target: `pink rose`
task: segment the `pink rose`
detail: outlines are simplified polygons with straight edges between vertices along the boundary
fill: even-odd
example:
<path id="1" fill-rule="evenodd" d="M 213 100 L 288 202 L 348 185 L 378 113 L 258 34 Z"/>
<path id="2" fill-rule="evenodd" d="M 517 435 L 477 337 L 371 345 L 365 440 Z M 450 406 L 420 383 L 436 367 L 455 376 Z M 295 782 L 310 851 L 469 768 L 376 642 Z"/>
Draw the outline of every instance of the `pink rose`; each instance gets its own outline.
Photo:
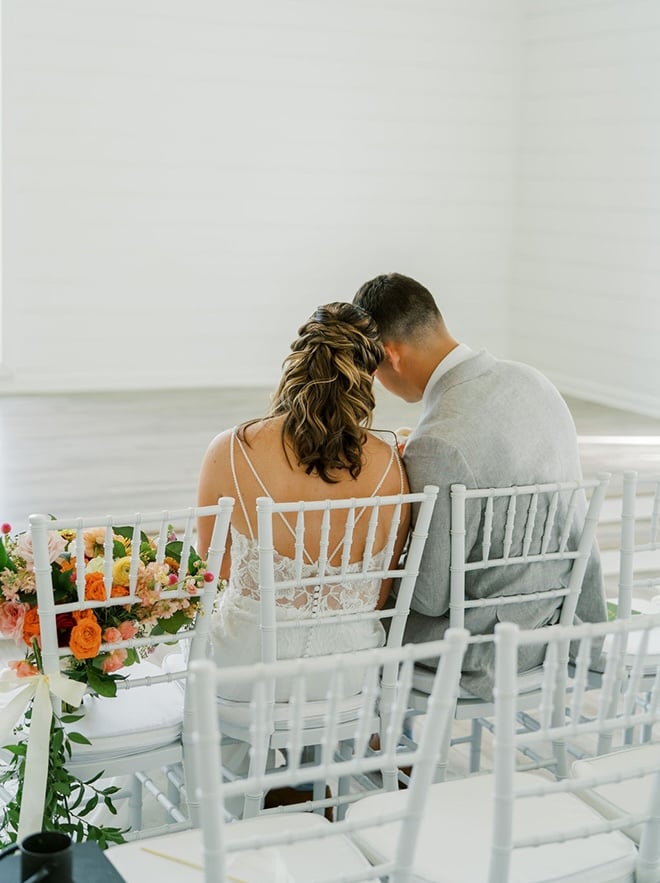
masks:
<path id="1" fill-rule="evenodd" d="M 107 627 L 103 632 L 102 636 L 104 641 L 108 643 L 115 643 L 122 640 L 122 635 L 119 629 L 114 627 Z"/>
<path id="2" fill-rule="evenodd" d="M 28 605 L 15 601 L 8 601 L 0 605 L 0 632 L 4 637 L 13 639 L 18 642 L 22 641 L 23 623 L 25 615 Z"/>
<path id="3" fill-rule="evenodd" d="M 34 569 L 34 563 L 31 533 L 29 531 L 19 535 L 16 545 L 15 551 L 17 555 L 24 559 L 29 569 Z M 68 542 L 56 531 L 48 531 L 48 553 L 50 563 L 54 562 L 65 550 Z"/>
<path id="4" fill-rule="evenodd" d="M 119 648 L 109 654 L 110 655 L 102 662 L 102 669 L 104 673 L 109 674 L 114 672 L 123 667 L 125 661 L 127 657 L 127 651 L 123 648 Z"/>
<path id="5" fill-rule="evenodd" d="M 137 632 L 137 627 L 135 623 L 129 621 L 125 621 L 120 623 L 118 629 L 123 640 L 130 640 L 136 636 Z"/>
<path id="6" fill-rule="evenodd" d="M 30 677 L 39 674 L 39 672 L 37 668 L 29 663 L 25 660 L 18 661 L 9 661 L 8 666 L 16 672 L 17 677 L 21 678 Z"/>

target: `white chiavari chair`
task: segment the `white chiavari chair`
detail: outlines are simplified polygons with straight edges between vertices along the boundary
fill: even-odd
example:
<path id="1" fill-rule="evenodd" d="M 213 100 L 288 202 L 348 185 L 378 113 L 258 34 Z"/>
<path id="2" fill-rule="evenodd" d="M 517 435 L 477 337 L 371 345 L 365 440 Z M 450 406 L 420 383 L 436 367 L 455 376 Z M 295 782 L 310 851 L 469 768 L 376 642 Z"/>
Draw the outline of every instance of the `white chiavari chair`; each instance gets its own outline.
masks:
<path id="1" fill-rule="evenodd" d="M 597 763 L 567 777 L 555 776 L 566 765 L 561 758 L 570 742 L 580 742 L 594 750 L 600 733 L 618 733 L 621 742 L 627 727 L 637 724 L 654 725 L 660 720 L 660 695 L 656 689 L 654 701 L 644 710 L 631 701 L 637 686 L 633 681 L 623 693 L 618 678 L 630 628 L 639 629 L 641 647 L 645 646 L 652 629 L 660 625 L 660 615 L 606 623 L 550 627 L 522 631 L 512 622 L 496 626 L 495 741 L 494 771 L 434 784 L 429 790 L 413 861 L 413 879 L 434 883 L 551 883 L 634 883 L 657 883 L 660 878 L 660 775 L 656 758 L 643 745 L 634 761 Z M 519 651 L 527 647 L 541 647 L 545 657 L 537 730 L 520 731 L 516 720 L 520 687 L 517 671 Z M 610 635 L 614 638 L 604 682 L 609 685 L 595 716 L 591 713 L 594 694 L 587 685 L 592 647 Z M 372 862 L 389 860 L 398 831 L 394 826 L 362 831 L 355 839 Z M 401 808 L 404 792 L 390 792 L 373 797 L 369 795 L 349 809 L 348 817 L 361 819 Z M 570 642 L 578 647 L 575 674 L 571 680 L 562 661 Z M 548 767 L 530 770 L 526 753 L 531 744 L 535 753 L 548 755 Z M 637 833 L 639 848 L 627 834 Z"/>
<path id="2" fill-rule="evenodd" d="M 624 619 L 638 613 L 660 611 L 660 475 L 643 476 L 634 471 L 626 471 L 623 476 L 623 485 L 619 563 L 619 577 L 616 619 Z M 647 677 L 640 680 L 639 701 L 645 702 L 648 691 L 645 687 L 652 688 L 658 663 L 660 663 L 660 630 L 649 637 L 650 645 L 647 651 L 648 669 Z M 638 657 L 636 639 L 634 632 L 631 636 L 625 663 L 627 672 L 631 672 Z M 601 753 L 606 753 L 610 747 L 606 734 L 601 741 Z M 643 742 L 648 736 L 648 731 L 642 730 L 637 735 Z M 603 652 L 608 654 L 610 641 L 604 643 Z M 630 729 L 627 737 L 630 744 L 635 734 Z"/>
<path id="3" fill-rule="evenodd" d="M 285 503 L 276 503 L 268 497 L 259 498 L 257 504 L 259 571 L 261 658 L 263 663 L 272 663 L 282 655 L 281 643 L 288 647 L 287 654 L 303 656 L 338 653 L 349 635 L 368 628 L 372 635 L 375 624 L 389 620 L 388 647 L 400 646 L 438 488 L 430 485 L 422 492 L 359 499 Z M 248 702 L 224 696 L 237 696 L 231 668 L 227 668 L 218 701 L 220 727 L 224 735 L 236 743 L 255 744 L 251 729 Z M 252 752 L 249 771 L 252 781 L 258 781 L 257 766 L 272 759 L 272 752 L 285 744 L 288 737 L 285 722 L 289 714 L 284 694 L 272 694 L 267 701 L 274 709 L 278 725 L 259 751 Z M 287 567 L 282 569 L 282 557 L 274 551 L 273 532 L 274 521 L 289 516 L 295 524 L 295 559 L 287 559 Z M 364 600 L 368 595 L 365 587 L 389 578 L 400 580 L 394 607 L 378 610 Z M 412 505 L 417 509 L 404 560 L 395 562 L 391 558 L 399 540 L 402 508 Z M 304 557 L 304 540 L 306 533 L 318 532 L 318 514 L 321 518 L 319 561 L 311 566 Z M 339 563 L 332 565 L 329 538 L 333 519 L 338 519 L 342 529 L 341 557 Z M 248 817 L 257 814 L 264 796 L 261 792 L 247 793 L 242 816 Z M 360 517 L 369 520 L 364 550 L 356 554 L 355 525 Z M 303 729 L 305 744 L 309 749 L 320 744 L 320 731 L 313 725 Z M 395 690 L 396 672 L 386 669 L 385 691 Z M 388 526 L 382 546 L 374 547 L 378 528 L 383 523 Z M 316 802 L 323 800 L 324 786 L 318 781 L 313 797 Z M 386 774 L 391 787 L 396 787 L 396 770 Z M 374 733 L 379 732 L 384 723 L 375 718 Z M 342 728 L 349 733 L 353 723 L 347 719 Z M 318 686 L 319 697 L 325 695 L 325 684 Z M 236 772 L 226 767 L 225 773 L 230 779 Z M 303 602 L 305 614 L 299 616 L 298 605 Z M 340 782 L 340 790 L 348 783 Z"/>
<path id="4" fill-rule="evenodd" d="M 70 648 L 58 646 L 58 615 L 92 610 L 99 611 L 144 603 L 137 591 L 142 535 L 157 537 L 156 563 L 164 562 L 171 525 L 182 525 L 180 575 L 194 572 L 194 532 L 198 516 L 205 515 L 216 519 L 205 567 L 216 578 L 193 591 L 183 586 L 167 594 L 171 600 L 189 600 L 194 593 L 200 600 L 193 624 L 174 633 L 147 632 L 125 640 L 101 645 L 100 651 L 134 650 L 142 660 L 118 671 L 124 679 L 117 681 L 117 696 L 105 697 L 88 690 L 77 713 L 83 712 L 83 718 L 67 727 L 88 739 L 90 744 L 72 743 L 73 753 L 66 768 L 83 780 L 103 772 L 104 778 L 129 776 L 129 836 L 138 834 L 142 826 L 142 802 L 145 789 L 154 794 L 174 824 L 186 826 L 190 823 L 178 803 L 177 789 L 169 787 L 169 798 L 146 772 L 183 764 L 182 738 L 185 697 L 179 682 L 186 672 L 168 673 L 146 657 L 157 648 L 177 644 L 185 648 L 190 660 L 206 656 L 209 627 L 233 504 L 232 498 L 220 498 L 218 505 L 156 512 L 58 519 L 36 514 L 30 517 L 44 673 L 65 672 L 73 654 Z M 85 567 L 76 567 L 77 600 L 64 604 L 58 603 L 48 549 L 48 533 L 66 530 L 76 561 L 84 561 L 84 531 L 101 528 L 104 563 L 103 582 L 105 597 L 100 600 L 85 600 Z M 116 539 L 113 528 L 121 527 L 123 535 L 130 538 L 126 550 L 128 581 L 124 594 L 116 597 L 113 591 L 113 545 Z M 56 709 L 59 701 L 53 696 L 53 704 Z M 172 781 L 183 782 L 182 775 Z"/>
<path id="5" fill-rule="evenodd" d="M 451 720 L 467 633 L 459 629 L 448 633 L 444 641 L 431 644 L 360 651 L 355 653 L 237 667 L 232 675 L 251 697 L 248 704 L 253 731 L 253 751 L 258 753 L 280 723 L 268 698 L 280 688 L 288 693 L 286 726 L 288 763 L 274 769 L 256 763 L 257 774 L 227 783 L 222 774 L 222 743 L 214 699 L 226 672 L 207 661 L 193 663 L 190 670 L 195 732 L 191 745 L 198 771 L 201 828 L 111 848 L 105 854 L 129 883 L 153 876 L 161 883 L 180 883 L 184 879 L 221 883 L 240 880 L 249 883 L 302 880 L 306 883 L 355 883 L 362 880 L 387 880 L 391 883 L 407 883 L 416 840 L 435 763 L 438 741 Z M 376 813 L 366 818 L 350 817 L 336 823 L 291 806 L 288 812 L 266 810 L 249 819 L 228 822 L 227 801 L 233 797 L 308 781 L 326 782 L 393 767 L 402 760 L 413 768 L 410 784 L 394 813 Z M 428 736 L 401 758 L 399 744 L 405 719 L 415 660 L 437 655 L 440 659 L 429 704 Z M 391 844 L 391 855 L 383 862 L 369 862 L 353 842 L 366 828 L 387 829 L 397 826 L 397 842 Z M 373 720 L 380 703 L 388 705 L 388 730 L 377 753 L 369 749 Z M 306 729 L 315 718 L 322 749 L 309 763 L 303 762 Z M 344 730 L 349 708 L 354 751 L 349 758 L 335 752 Z M 383 671 L 394 666 L 399 673 L 394 692 L 383 689 Z M 367 792 L 356 791 L 339 798 L 355 809 Z M 320 702 L 315 698 L 319 681 L 328 683 L 327 700 Z M 357 677 L 361 686 L 356 695 L 351 687 Z"/>
<path id="6" fill-rule="evenodd" d="M 587 565 L 593 549 L 598 518 L 610 476 L 604 474 L 593 480 L 483 489 L 454 485 L 451 490 L 451 560 L 449 626 L 457 628 L 467 626 L 473 636 L 466 654 L 465 667 L 472 671 L 491 671 L 491 682 L 494 669 L 493 629 L 497 622 L 510 620 L 525 625 L 539 619 L 539 608 L 545 611 L 545 619 L 567 625 L 573 623 Z M 480 769 L 482 730 L 494 713 L 494 702 L 461 689 L 456 708 L 456 721 L 471 721 L 470 736 L 456 738 L 453 744 L 470 743 L 469 770 L 474 772 Z M 521 655 L 519 711 L 524 712 L 537 708 L 543 657 L 541 648 L 535 647 Z M 420 667 L 416 671 L 413 710 L 423 714 L 432 674 Z M 487 570 L 499 576 L 491 578 L 492 595 L 477 598 L 470 590 L 471 581 L 478 581 Z M 447 755 L 446 750 L 441 757 L 437 776 L 443 778 Z M 519 588 L 514 592 L 509 586 L 508 573 Z M 585 500 L 586 490 L 591 494 L 587 507 Z"/>

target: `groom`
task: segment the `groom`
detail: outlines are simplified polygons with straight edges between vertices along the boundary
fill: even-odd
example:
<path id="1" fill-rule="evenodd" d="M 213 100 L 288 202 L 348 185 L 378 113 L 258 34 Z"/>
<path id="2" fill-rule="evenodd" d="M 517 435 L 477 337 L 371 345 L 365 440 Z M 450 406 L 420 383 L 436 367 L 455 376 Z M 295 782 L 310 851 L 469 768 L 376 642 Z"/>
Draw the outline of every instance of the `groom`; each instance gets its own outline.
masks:
<path id="1" fill-rule="evenodd" d="M 484 350 L 476 352 L 453 338 L 430 292 L 414 279 L 395 273 L 375 277 L 361 286 L 353 302 L 373 316 L 387 355 L 375 374 L 384 387 L 408 402 L 422 401 L 422 415 L 405 446 L 404 459 L 412 491 L 419 491 L 429 483 L 440 487 L 403 642 L 417 643 L 441 638 L 448 625 L 450 538 L 450 486 L 456 482 L 471 487 L 496 487 L 581 479 L 581 471 L 575 426 L 566 404 L 551 382 L 531 366 L 497 359 Z M 485 699 L 491 699 L 493 678 L 493 646 L 491 641 L 470 647 L 464 661 L 462 687 Z M 607 615 L 598 550 L 594 544 L 576 609 L 580 621 L 604 621 Z M 561 598 L 511 606 L 509 616 L 523 628 L 536 628 L 556 621 Z M 474 599 L 503 593 L 500 575 L 496 569 L 467 573 L 466 593 Z M 474 633 L 492 633 L 497 619 L 494 608 L 467 609 L 465 626 Z M 559 585 L 567 564 L 548 561 L 549 584 Z M 507 575 L 506 595 L 524 589 L 524 575 L 516 576 L 517 568 L 509 568 L 515 575 Z M 534 666 L 541 660 L 521 660 L 521 671 Z"/>

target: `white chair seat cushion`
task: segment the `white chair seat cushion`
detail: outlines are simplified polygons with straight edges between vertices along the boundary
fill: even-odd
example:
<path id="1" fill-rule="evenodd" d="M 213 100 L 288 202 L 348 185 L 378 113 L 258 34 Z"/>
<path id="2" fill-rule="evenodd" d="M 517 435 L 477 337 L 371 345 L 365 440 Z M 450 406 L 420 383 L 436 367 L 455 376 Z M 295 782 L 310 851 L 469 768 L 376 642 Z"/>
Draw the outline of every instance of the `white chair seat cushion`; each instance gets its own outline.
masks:
<path id="1" fill-rule="evenodd" d="M 249 725 L 251 718 L 249 703 L 226 699 L 218 697 L 218 712 L 220 722 L 234 726 L 245 727 Z M 326 717 L 327 702 L 322 701 L 308 702 L 306 707 L 308 712 L 305 717 L 305 728 L 313 729 L 323 727 Z M 339 719 L 340 723 L 352 721 L 359 715 L 364 701 L 362 696 L 358 694 L 340 700 L 341 709 Z M 274 722 L 275 730 L 288 730 L 291 717 L 291 711 L 288 703 L 276 702 L 274 708 Z"/>
<path id="2" fill-rule="evenodd" d="M 486 774 L 432 785 L 424 812 L 413 864 L 413 882 L 418 883 L 475 883 L 488 879 L 493 808 L 493 776 Z M 636 850 L 633 843 L 619 832 L 578 840 L 513 850 L 510 880 L 516 883 L 609 883 L 613 881 L 632 881 Z M 556 794 L 517 801 L 514 819 L 514 836 L 520 837 L 536 833 L 550 834 L 558 819 L 562 830 L 567 827 L 577 829 L 598 817 L 592 809 L 571 794 Z M 354 833 L 354 840 L 372 861 L 381 861 L 391 856 L 397 842 L 396 822 Z M 348 809 L 347 816 L 350 820 L 372 818 L 378 814 L 400 808 L 406 797 L 404 792 L 390 792 L 362 798 Z M 538 782 L 538 777 L 529 773 L 515 773 L 515 787 Z"/>
<path id="3" fill-rule="evenodd" d="M 369 863 L 347 836 L 334 836 L 323 840 L 315 839 L 257 850 L 228 853 L 226 866 L 231 878 L 249 883 L 311 883 L 340 880 L 343 876 L 369 867 Z M 201 832 L 197 829 L 129 843 L 108 849 L 105 854 L 128 883 L 143 883 L 146 879 L 164 883 L 203 882 L 203 856 Z M 247 837 L 284 832 L 308 831 L 316 827 L 325 828 L 332 824 L 320 815 L 309 813 L 282 814 L 262 816 L 228 825 L 224 829 L 227 843 L 235 843 Z"/>
<path id="4" fill-rule="evenodd" d="M 182 730 L 184 695 L 178 683 L 172 682 L 126 690 L 118 690 L 116 697 L 85 696 L 83 702 L 84 717 L 67 728 L 86 736 L 92 744 L 86 745 L 74 744 L 72 761 L 89 759 L 100 760 L 152 751 L 175 742 L 180 738 Z M 163 673 L 161 668 L 148 662 L 142 662 L 125 670 L 131 678 L 154 677 Z"/>
<path id="5" fill-rule="evenodd" d="M 643 812 L 650 799 L 652 787 L 652 773 L 642 777 L 598 786 L 581 793 L 582 799 L 586 801 L 603 816 L 609 819 L 614 819 L 626 814 Z M 572 774 L 579 779 L 604 774 L 617 774 L 639 769 L 647 769 L 660 770 L 660 742 L 632 747 L 596 757 L 575 761 L 572 767 Z M 626 834 L 638 844 L 642 831 L 639 826 L 623 829 Z"/>

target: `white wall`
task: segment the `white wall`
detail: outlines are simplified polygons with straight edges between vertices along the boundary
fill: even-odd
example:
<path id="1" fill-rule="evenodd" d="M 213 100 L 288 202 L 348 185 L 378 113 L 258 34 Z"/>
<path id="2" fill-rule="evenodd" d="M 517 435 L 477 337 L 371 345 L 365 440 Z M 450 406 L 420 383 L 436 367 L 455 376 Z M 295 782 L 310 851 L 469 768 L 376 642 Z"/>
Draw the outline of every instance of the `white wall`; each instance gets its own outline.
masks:
<path id="1" fill-rule="evenodd" d="M 512 354 L 541 368 L 566 392 L 660 417 L 660 2 L 650 0 L 522 0 L 522 57 L 519 173 L 517 187 L 511 336 Z"/>
<path id="2" fill-rule="evenodd" d="M 0 392 L 211 385 L 273 385 L 296 329 L 320 302 L 350 299 L 358 285 L 375 274 L 397 270 L 417 277 L 435 292 L 453 331 L 469 343 L 507 351 L 518 39 L 517 0 L 269 0 L 225 4 L 198 0 L 3 0 L 4 134 L 4 360 L 9 376 L 0 380 Z"/>

